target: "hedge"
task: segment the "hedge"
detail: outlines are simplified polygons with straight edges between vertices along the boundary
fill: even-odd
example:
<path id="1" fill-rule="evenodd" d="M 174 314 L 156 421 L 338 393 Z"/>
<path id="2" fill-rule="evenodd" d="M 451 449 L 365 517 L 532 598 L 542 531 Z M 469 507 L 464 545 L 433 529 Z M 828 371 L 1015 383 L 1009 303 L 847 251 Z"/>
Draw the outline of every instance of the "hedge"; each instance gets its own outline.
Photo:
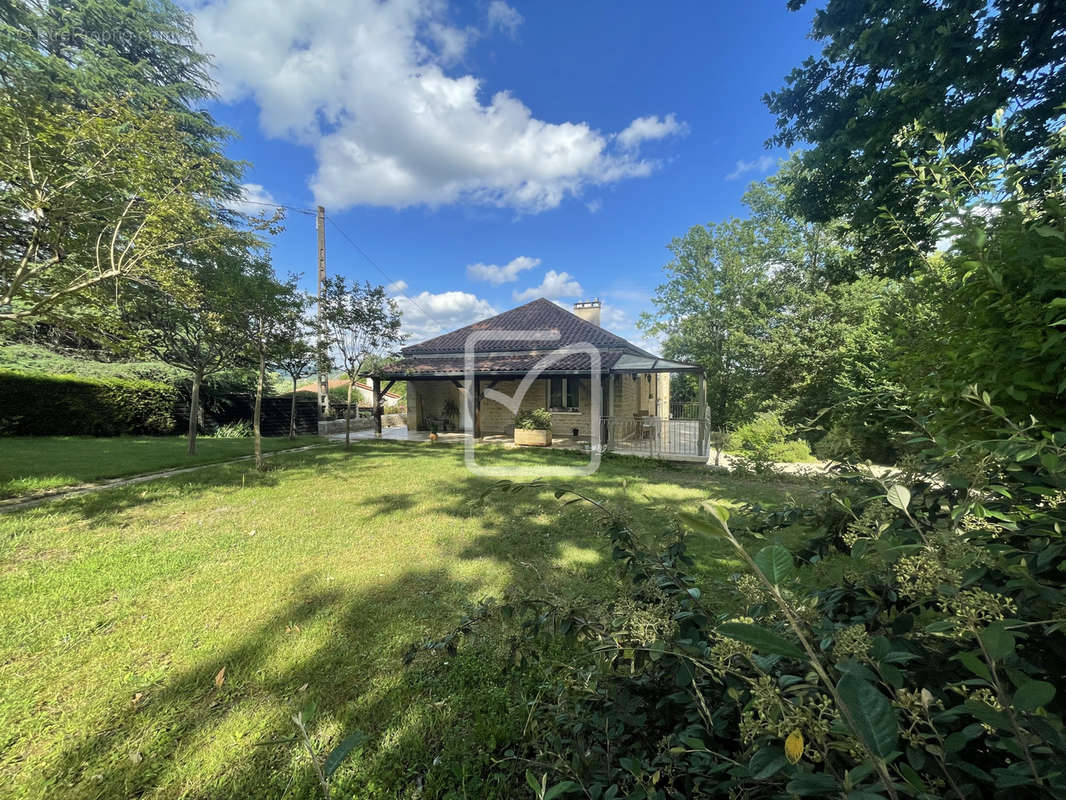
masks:
<path id="1" fill-rule="evenodd" d="M 178 390 L 165 384 L 148 381 L 111 378 L 92 378 L 69 375 L 28 374 L 0 369 L 0 435 L 76 435 L 109 436 L 125 434 L 172 434 L 176 429 L 174 412 L 178 397 Z"/>

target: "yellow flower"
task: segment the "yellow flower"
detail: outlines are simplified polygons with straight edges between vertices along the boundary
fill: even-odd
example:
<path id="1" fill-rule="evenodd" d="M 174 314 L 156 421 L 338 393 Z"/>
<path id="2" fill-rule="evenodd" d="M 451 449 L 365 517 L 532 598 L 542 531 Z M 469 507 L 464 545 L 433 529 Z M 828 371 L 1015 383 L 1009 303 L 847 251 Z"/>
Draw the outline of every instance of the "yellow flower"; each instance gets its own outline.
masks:
<path id="1" fill-rule="evenodd" d="M 801 759 L 804 751 L 804 738 L 802 732 L 797 729 L 790 733 L 785 742 L 784 748 L 786 757 L 790 763 L 795 764 Z"/>

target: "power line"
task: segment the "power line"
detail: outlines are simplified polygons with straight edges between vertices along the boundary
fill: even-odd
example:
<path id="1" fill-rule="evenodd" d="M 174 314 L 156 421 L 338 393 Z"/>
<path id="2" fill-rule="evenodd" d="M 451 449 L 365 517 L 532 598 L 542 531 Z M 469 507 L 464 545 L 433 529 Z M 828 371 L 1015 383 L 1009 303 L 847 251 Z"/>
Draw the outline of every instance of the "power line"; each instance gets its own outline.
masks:
<path id="1" fill-rule="evenodd" d="M 247 199 L 242 199 L 236 202 L 250 204 L 279 209 L 283 209 L 303 214 L 314 216 L 317 211 L 271 202 L 266 202 Z"/>
<path id="2" fill-rule="evenodd" d="M 326 220 L 330 222 L 345 239 L 391 284 L 397 282 L 393 278 L 380 267 L 375 260 L 352 239 L 333 219 L 327 215 Z M 407 301 L 420 311 L 428 319 L 439 324 L 443 324 L 432 316 L 411 297 L 405 295 Z"/>
<path id="3" fill-rule="evenodd" d="M 369 263 L 391 284 L 396 282 L 353 238 L 331 218 L 327 214 L 326 219 L 363 257 Z M 317 216 L 317 210 L 295 207 L 282 204 L 246 199 L 242 199 L 240 202 L 290 211 L 311 216 Z M 441 325 L 441 321 L 436 319 L 411 297 L 405 295 L 406 300 L 417 309 L 428 319 Z"/>

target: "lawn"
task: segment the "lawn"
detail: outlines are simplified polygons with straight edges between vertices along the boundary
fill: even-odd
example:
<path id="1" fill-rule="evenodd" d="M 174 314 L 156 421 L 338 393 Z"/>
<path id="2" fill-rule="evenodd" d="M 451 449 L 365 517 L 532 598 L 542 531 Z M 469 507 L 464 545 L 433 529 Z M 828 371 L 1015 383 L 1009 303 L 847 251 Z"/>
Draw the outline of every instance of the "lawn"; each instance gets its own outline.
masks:
<path id="1" fill-rule="evenodd" d="M 608 597 L 616 583 L 596 516 L 582 504 L 563 506 L 548 492 L 481 496 L 490 483 L 464 470 L 461 447 L 362 440 L 347 451 L 339 447 L 277 456 L 269 473 L 254 473 L 247 463 L 220 465 L 158 481 L 77 497 L 0 517 L 0 595 L 6 624 L 0 629 L 0 782 L 9 798 L 311 798 L 317 790 L 308 755 L 293 735 L 292 713 L 303 711 L 315 747 L 326 751 L 352 730 L 366 732 L 366 745 L 336 772 L 334 797 L 434 796 L 442 785 L 455 785 L 473 799 L 493 793 L 475 774 L 490 754 L 521 730 L 527 710 L 510 705 L 496 643 L 490 637 L 464 648 L 449 666 L 429 658 L 404 668 L 401 657 L 411 643 L 448 632 L 474 602 L 506 592 L 576 598 Z M 807 488 L 802 482 L 768 483 L 626 458 L 606 458 L 598 473 L 572 482 L 626 513 L 651 537 L 665 529 L 672 513 L 705 499 L 770 501 Z M 722 541 L 698 542 L 701 579 L 725 606 L 732 597 L 724 579 L 739 566 Z M 496 450 L 488 458 L 497 464 L 571 463 L 576 453 Z"/>
<path id="2" fill-rule="evenodd" d="M 185 437 L 125 437 L 103 438 L 81 437 L 1 437 L 0 442 L 0 498 L 23 496 L 71 485 L 180 467 L 219 462 L 251 454 L 254 447 L 250 438 L 223 439 L 201 438 L 197 439 L 197 453 L 190 457 L 186 452 L 187 443 Z M 282 437 L 262 439 L 264 452 L 323 442 L 317 436 L 302 436 L 295 441 Z"/>

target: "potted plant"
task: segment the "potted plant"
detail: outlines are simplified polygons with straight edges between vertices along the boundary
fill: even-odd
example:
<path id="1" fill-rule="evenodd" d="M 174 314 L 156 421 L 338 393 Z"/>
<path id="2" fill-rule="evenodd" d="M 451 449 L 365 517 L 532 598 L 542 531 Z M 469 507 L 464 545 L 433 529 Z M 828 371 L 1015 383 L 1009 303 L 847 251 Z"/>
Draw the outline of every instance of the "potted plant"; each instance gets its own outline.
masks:
<path id="1" fill-rule="evenodd" d="M 429 429 L 430 430 L 429 437 L 430 442 L 434 442 L 438 440 L 438 425 L 434 422 L 430 424 Z"/>
<path id="2" fill-rule="evenodd" d="M 537 408 L 519 412 L 515 419 L 514 441 L 517 446 L 550 446 L 552 441 L 551 426 L 551 414 L 547 409 Z"/>

